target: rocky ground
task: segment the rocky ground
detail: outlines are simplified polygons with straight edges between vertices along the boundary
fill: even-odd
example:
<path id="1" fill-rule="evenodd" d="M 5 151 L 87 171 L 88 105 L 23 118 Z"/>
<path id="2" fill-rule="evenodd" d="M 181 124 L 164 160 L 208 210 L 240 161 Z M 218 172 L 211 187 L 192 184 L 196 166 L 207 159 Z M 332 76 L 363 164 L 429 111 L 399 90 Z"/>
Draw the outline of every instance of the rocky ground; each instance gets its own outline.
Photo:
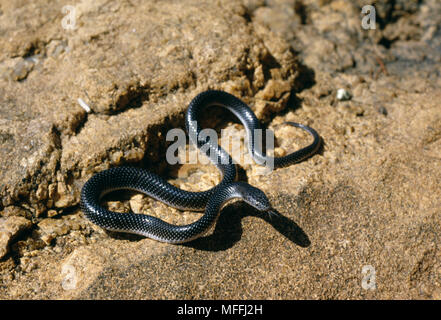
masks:
<path id="1" fill-rule="evenodd" d="M 441 299 L 440 213 L 441 165 L 441 3 L 436 0 L 376 0 L 376 30 L 362 28 L 362 8 L 370 1 L 326 0 L 161 1 L 157 3 L 138 1 L 38 1 L 28 2 L 0 0 L 0 299 L 197 299 Z M 146 167 L 168 177 L 175 185 L 188 190 L 204 190 L 216 184 L 220 176 L 212 165 L 168 166 L 165 160 L 167 130 L 183 127 L 184 113 L 192 97 L 208 88 L 228 91 L 248 102 L 263 123 L 275 129 L 279 155 L 308 144 L 308 135 L 294 128 L 277 126 L 286 120 L 304 123 L 314 127 L 324 140 L 320 153 L 306 161 L 262 176 L 257 165 L 242 164 L 240 179 L 262 189 L 282 216 L 272 221 L 240 201 L 226 205 L 214 230 L 208 236 L 185 245 L 171 245 L 136 236 L 106 232 L 86 220 L 79 208 L 79 193 L 84 182 L 98 171 L 123 164 Z M 106 198 L 106 205 L 116 211 L 145 212 L 177 224 L 195 221 L 200 214 L 177 211 L 140 194 L 122 193 Z M 229 130 L 242 129 L 226 112 L 216 110 L 216 120 L 208 125 Z M 68 5 L 75 9 L 74 21 L 68 19 Z M 91 109 L 88 113 L 78 102 L 78 98 Z M 343 88 L 347 97 L 336 97 Z"/>

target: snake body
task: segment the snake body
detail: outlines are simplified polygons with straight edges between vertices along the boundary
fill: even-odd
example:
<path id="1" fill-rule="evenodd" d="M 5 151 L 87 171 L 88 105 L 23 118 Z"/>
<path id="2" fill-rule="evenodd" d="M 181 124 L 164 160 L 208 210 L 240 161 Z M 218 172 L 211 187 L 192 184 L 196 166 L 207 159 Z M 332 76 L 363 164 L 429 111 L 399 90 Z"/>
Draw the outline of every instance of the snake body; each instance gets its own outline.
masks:
<path id="1" fill-rule="evenodd" d="M 276 167 L 283 167 L 303 160 L 316 152 L 320 143 L 320 138 L 316 131 L 310 127 L 292 122 L 286 123 L 306 130 L 314 137 L 313 142 L 308 146 L 283 157 L 270 158 L 255 146 L 254 134 L 260 127 L 259 122 L 251 109 L 244 102 L 230 94 L 220 91 L 209 90 L 199 94 L 190 103 L 185 116 L 186 128 L 190 138 L 190 142 L 201 148 L 204 144 L 206 154 L 222 173 L 222 179 L 220 183 L 211 189 L 201 192 L 190 192 L 177 188 L 158 175 L 145 169 L 132 167 L 116 167 L 98 173 L 91 177 L 84 185 L 81 191 L 80 207 L 90 221 L 107 230 L 139 234 L 159 241 L 171 243 L 181 243 L 193 240 L 205 234 L 216 221 L 223 205 L 231 199 L 239 198 L 263 212 L 272 210 L 268 199 L 262 191 L 246 183 L 240 182 L 234 182 L 236 178 L 236 167 L 228 153 L 214 141 L 200 136 L 201 128 L 199 124 L 199 119 L 204 111 L 214 105 L 224 107 L 233 113 L 242 123 L 246 129 L 248 140 L 248 148 L 257 163 L 267 162 L 271 163 Z M 106 209 L 100 205 L 101 198 L 109 192 L 121 189 L 134 190 L 145 194 L 178 209 L 184 210 L 205 211 L 202 217 L 194 223 L 180 226 L 170 224 L 158 218 L 149 215 L 130 213 L 117 213 Z"/>

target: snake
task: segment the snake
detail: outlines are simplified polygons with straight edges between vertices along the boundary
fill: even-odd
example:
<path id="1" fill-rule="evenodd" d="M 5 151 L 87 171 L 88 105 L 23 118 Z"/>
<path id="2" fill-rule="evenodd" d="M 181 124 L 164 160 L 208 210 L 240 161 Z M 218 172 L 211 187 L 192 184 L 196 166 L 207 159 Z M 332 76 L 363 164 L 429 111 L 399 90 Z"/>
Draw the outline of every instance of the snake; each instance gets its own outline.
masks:
<path id="1" fill-rule="evenodd" d="M 314 129 L 308 126 L 293 122 L 286 122 L 286 124 L 300 128 L 308 132 L 314 138 L 311 144 L 287 155 L 280 157 L 273 157 L 267 156 L 260 146 L 256 145 L 255 133 L 261 128 L 260 123 L 253 111 L 246 103 L 233 95 L 219 90 L 209 90 L 198 94 L 190 103 L 185 114 L 185 124 L 190 143 L 195 144 L 210 160 L 220 171 L 222 178 L 219 184 L 207 190 L 199 192 L 188 191 L 178 188 L 159 175 L 144 168 L 124 166 L 111 168 L 94 174 L 81 188 L 80 207 L 88 220 L 106 230 L 136 234 L 162 242 L 177 244 L 192 241 L 206 234 L 216 222 L 222 209 L 226 203 L 233 199 L 239 199 L 247 203 L 262 213 L 274 214 L 275 210 L 272 207 L 268 198 L 263 191 L 244 182 L 236 181 L 237 169 L 230 155 L 215 141 L 208 136 L 201 135 L 200 118 L 214 106 L 219 106 L 228 110 L 236 116 L 246 129 L 249 151 L 256 163 L 271 163 L 275 168 L 284 167 L 301 161 L 313 155 L 318 149 L 320 145 L 320 137 Z M 203 215 L 195 222 L 184 225 L 174 225 L 148 214 L 131 213 L 119 213 L 104 208 L 100 203 L 103 197 L 110 192 L 121 189 L 137 191 L 180 210 L 203 211 Z"/>

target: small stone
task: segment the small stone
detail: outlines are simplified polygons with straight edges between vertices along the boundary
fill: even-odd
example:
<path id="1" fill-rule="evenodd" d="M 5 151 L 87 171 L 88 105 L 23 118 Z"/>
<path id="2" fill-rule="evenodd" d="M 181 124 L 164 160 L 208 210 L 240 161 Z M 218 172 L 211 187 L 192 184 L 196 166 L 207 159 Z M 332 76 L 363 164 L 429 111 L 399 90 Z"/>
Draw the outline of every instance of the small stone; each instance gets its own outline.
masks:
<path id="1" fill-rule="evenodd" d="M 253 83 L 255 87 L 260 88 L 264 86 L 265 77 L 264 76 L 263 67 L 260 65 L 255 69 L 254 74 L 254 79 Z"/>
<path id="2" fill-rule="evenodd" d="M 29 272 L 37 268 L 38 268 L 38 264 L 35 260 L 34 262 L 30 257 L 22 257 L 21 259 L 20 257 L 20 262 L 21 270 L 24 272 Z"/>
<path id="3" fill-rule="evenodd" d="M 279 112 L 283 110 L 285 108 L 290 96 L 290 92 L 286 92 L 276 103 L 276 101 L 272 101 L 256 99 L 255 106 L 255 113 L 258 118 L 264 118 L 273 112 Z"/>
<path id="4" fill-rule="evenodd" d="M 48 210 L 47 215 L 49 218 L 56 216 L 58 213 L 56 210 Z"/>
<path id="5" fill-rule="evenodd" d="M 57 219 L 47 218 L 38 223 L 39 228 L 38 232 L 42 241 L 46 244 L 49 245 L 55 237 L 61 236 L 67 234 L 72 230 L 79 230 L 82 226 L 81 224 L 84 222 L 79 215 L 73 215 L 69 216 L 61 217 L 61 219 Z"/>
<path id="6" fill-rule="evenodd" d="M 57 184 L 55 183 L 53 183 L 48 186 L 48 197 L 51 198 L 55 197 L 56 190 L 57 188 Z"/>
<path id="7" fill-rule="evenodd" d="M 75 198 L 71 193 L 69 189 L 71 188 L 67 186 L 66 186 L 64 182 L 58 182 L 57 187 L 57 193 L 56 197 L 55 206 L 58 208 L 63 208 L 68 207 L 74 204 L 75 202 Z"/>
<path id="8" fill-rule="evenodd" d="M 107 204 L 107 206 L 109 210 L 122 213 L 125 212 L 124 204 L 120 201 L 108 201 Z"/>
<path id="9" fill-rule="evenodd" d="M 23 217 L 17 216 L 13 216 L 5 218 L 0 218 L 0 259 L 4 257 L 9 251 L 9 246 L 12 240 L 25 230 L 29 229 L 32 225 L 31 221 L 30 221 Z"/>
<path id="10" fill-rule="evenodd" d="M 199 167 L 199 165 L 197 164 L 183 164 L 178 170 L 177 175 L 179 179 L 183 179 L 187 178 L 193 174 L 194 173 L 198 171 Z"/>
<path id="11" fill-rule="evenodd" d="M 115 152 L 116 153 L 111 154 L 111 157 L 112 163 L 116 165 L 120 165 L 121 163 L 122 158 L 123 156 L 123 152 L 119 150 Z"/>
<path id="12" fill-rule="evenodd" d="M 351 99 L 352 97 L 351 93 L 348 90 L 344 89 L 340 88 L 342 89 L 338 89 L 337 92 L 336 98 L 340 101 L 346 101 Z"/>
<path id="13" fill-rule="evenodd" d="M 286 154 L 286 150 L 280 147 L 276 147 L 274 150 L 275 156 L 280 157 L 285 156 Z"/>
<path id="14" fill-rule="evenodd" d="M 12 80 L 16 81 L 20 81 L 25 79 L 32 70 L 34 66 L 34 64 L 30 61 L 26 60 L 22 60 L 17 63 L 12 71 L 11 78 L 12 76 Z"/>
<path id="15" fill-rule="evenodd" d="M 41 201 L 47 198 L 48 192 L 47 188 L 47 184 L 46 183 L 44 184 L 40 184 L 36 192 L 36 196 L 37 200 Z"/>
<path id="16" fill-rule="evenodd" d="M 384 106 L 380 106 L 378 109 L 378 112 L 386 116 L 388 115 L 388 111 L 387 110 Z"/>
<path id="17" fill-rule="evenodd" d="M 129 161 L 136 162 L 141 161 L 144 156 L 144 153 L 142 149 L 138 148 L 133 148 L 133 149 L 126 151 L 124 157 L 125 155 L 126 160 Z"/>
<path id="18" fill-rule="evenodd" d="M 26 211 L 23 209 L 17 206 L 12 206 L 12 205 L 4 208 L 3 211 L 0 212 L 0 216 L 6 217 L 19 216 L 24 216 L 26 215 Z"/>
<path id="19" fill-rule="evenodd" d="M 270 79 L 267 83 L 264 89 L 258 92 L 255 97 L 263 100 L 272 101 L 280 99 L 285 92 L 290 92 L 291 88 L 290 84 L 286 81 L 280 80 L 274 80 Z"/>
<path id="20" fill-rule="evenodd" d="M 130 206 L 132 211 L 136 213 L 140 213 L 142 211 L 143 203 L 143 198 L 144 198 L 142 194 L 135 194 L 130 200 Z"/>

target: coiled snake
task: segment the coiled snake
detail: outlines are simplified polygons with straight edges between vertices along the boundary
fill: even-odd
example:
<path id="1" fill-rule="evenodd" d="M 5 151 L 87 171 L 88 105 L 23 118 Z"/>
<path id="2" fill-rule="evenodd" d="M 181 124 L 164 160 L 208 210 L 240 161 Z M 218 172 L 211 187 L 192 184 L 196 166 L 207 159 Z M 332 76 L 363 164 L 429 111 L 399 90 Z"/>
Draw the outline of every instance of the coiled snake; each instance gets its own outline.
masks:
<path id="1" fill-rule="evenodd" d="M 244 102 L 232 95 L 222 91 L 209 90 L 199 94 L 190 103 L 185 116 L 186 127 L 191 142 L 199 148 L 204 145 L 208 146 L 206 153 L 222 174 L 222 180 L 218 185 L 206 191 L 200 192 L 191 192 L 182 190 L 170 184 L 163 178 L 145 169 L 130 167 L 118 167 L 109 169 L 96 174 L 89 179 L 84 185 L 81 192 L 81 207 L 86 216 L 90 221 L 107 230 L 139 234 L 159 241 L 171 243 L 184 243 L 195 239 L 205 234 L 216 221 L 224 204 L 231 199 L 239 198 L 262 212 L 271 212 L 271 206 L 267 197 L 262 191 L 244 182 L 234 182 L 236 178 L 236 167 L 228 153 L 218 145 L 216 141 L 211 141 L 207 138 L 201 138 L 199 134 L 201 130 L 198 120 L 202 113 L 214 105 L 224 107 L 233 113 L 242 123 L 247 131 L 249 152 L 257 162 L 265 161 L 272 164 L 276 167 L 283 167 L 303 160 L 311 156 L 318 150 L 320 143 L 320 138 L 315 130 L 307 126 L 292 122 L 287 122 L 287 124 L 301 128 L 311 134 L 314 140 L 311 144 L 306 147 L 285 156 L 272 158 L 266 156 L 260 149 L 256 149 L 254 143 L 255 130 L 260 128 L 259 122 L 252 110 Z M 100 200 L 106 194 L 117 189 L 126 189 L 138 191 L 150 196 L 173 207 L 184 210 L 205 211 L 203 216 L 197 221 L 187 225 L 178 226 L 170 224 L 158 218 L 149 215 L 130 213 L 117 213 L 106 209 L 100 205 Z"/>

